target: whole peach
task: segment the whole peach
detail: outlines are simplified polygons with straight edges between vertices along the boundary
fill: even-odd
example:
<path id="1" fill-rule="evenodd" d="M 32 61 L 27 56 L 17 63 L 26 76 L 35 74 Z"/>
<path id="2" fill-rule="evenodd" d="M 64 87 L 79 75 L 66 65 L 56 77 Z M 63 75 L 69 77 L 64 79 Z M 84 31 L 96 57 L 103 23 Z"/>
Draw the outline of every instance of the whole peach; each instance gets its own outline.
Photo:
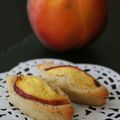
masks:
<path id="1" fill-rule="evenodd" d="M 27 6 L 29 19 L 31 23 L 33 29 L 36 34 L 40 40 L 41 40 L 46 44 L 52 48 L 56 50 L 62 50 L 60 51 L 71 49 L 77 47 L 83 47 L 94 41 L 98 35 L 100 35 L 106 22 L 107 14 L 107 0 L 28 0 Z"/>

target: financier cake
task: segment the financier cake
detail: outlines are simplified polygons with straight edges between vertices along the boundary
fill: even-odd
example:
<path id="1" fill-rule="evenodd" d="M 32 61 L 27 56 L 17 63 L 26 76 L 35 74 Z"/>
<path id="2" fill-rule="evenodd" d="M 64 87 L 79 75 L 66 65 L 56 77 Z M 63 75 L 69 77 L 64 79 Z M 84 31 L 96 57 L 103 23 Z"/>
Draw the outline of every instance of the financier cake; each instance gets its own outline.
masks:
<path id="1" fill-rule="evenodd" d="M 43 80 L 39 77 L 23 75 L 19 76 L 9 76 L 7 79 L 8 90 L 10 95 L 10 101 L 25 114 L 36 120 L 71 120 L 74 112 L 74 108 L 71 105 L 71 103 L 69 99 L 63 91 L 57 86 L 53 84 L 48 83 L 44 80 Z"/>
<path id="2" fill-rule="evenodd" d="M 72 101 L 81 104 L 96 106 L 101 106 L 105 104 L 109 93 L 108 92 L 107 88 L 106 88 L 102 85 L 93 77 L 89 74 L 77 67 L 73 66 L 66 65 L 62 65 L 62 66 L 57 64 L 51 63 L 47 62 L 49 63 L 40 64 L 39 63 L 38 68 L 40 71 L 41 77 L 47 81 L 51 81 L 50 82 L 55 84 L 61 87 L 64 91 L 69 97 L 71 100 Z"/>

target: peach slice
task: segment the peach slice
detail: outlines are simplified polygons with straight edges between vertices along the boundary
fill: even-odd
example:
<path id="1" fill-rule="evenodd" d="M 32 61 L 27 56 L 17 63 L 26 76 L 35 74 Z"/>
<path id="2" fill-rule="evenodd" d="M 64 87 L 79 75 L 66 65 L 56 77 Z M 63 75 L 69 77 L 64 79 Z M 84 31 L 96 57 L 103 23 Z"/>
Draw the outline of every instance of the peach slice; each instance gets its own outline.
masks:
<path id="1" fill-rule="evenodd" d="M 58 67 L 53 67 L 45 69 L 49 74 L 54 75 L 61 76 L 65 75 L 63 76 L 69 76 L 67 77 L 72 78 L 71 80 L 73 81 L 70 81 L 74 83 L 72 84 L 75 84 L 79 87 L 83 89 L 87 88 L 87 89 L 91 88 L 89 89 L 93 89 L 97 87 L 100 87 L 100 83 L 94 78 L 90 75 L 83 71 L 77 67 L 71 66 L 56 66 Z"/>
<path id="2" fill-rule="evenodd" d="M 69 103 L 68 99 L 65 98 L 65 96 L 61 95 L 54 90 L 43 80 L 37 77 L 31 76 L 18 76 L 16 80 L 13 87 L 14 87 L 15 92 L 22 97 L 26 99 L 30 99 L 35 101 L 45 103 L 43 104 L 59 105 L 67 104 Z"/>

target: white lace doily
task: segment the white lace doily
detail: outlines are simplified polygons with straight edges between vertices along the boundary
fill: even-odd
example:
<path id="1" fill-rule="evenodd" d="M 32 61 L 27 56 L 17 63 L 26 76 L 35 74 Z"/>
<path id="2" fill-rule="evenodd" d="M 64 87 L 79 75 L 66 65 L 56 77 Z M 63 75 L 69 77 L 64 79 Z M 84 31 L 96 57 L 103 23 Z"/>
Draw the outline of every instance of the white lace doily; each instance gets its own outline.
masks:
<path id="1" fill-rule="evenodd" d="M 84 70 L 95 77 L 98 81 L 108 88 L 110 94 L 106 104 L 105 105 L 101 107 L 97 107 L 82 105 L 80 105 L 73 103 L 74 106 L 76 111 L 73 117 L 73 120 L 120 120 L 120 75 L 114 71 L 110 69 L 103 66 L 96 65 L 90 64 L 76 64 L 76 66 L 77 66 Z M 37 64 L 45 62 L 47 60 L 60 64 L 74 64 L 66 61 L 54 59 L 38 59 L 36 60 L 32 60 L 25 62 L 21 63 L 8 72 L 1 74 L 0 75 L 0 120 L 32 120 L 32 119 L 25 115 L 17 108 L 15 108 L 13 104 L 9 102 L 9 97 L 5 78 L 8 76 L 6 75 L 15 74 L 25 74 L 32 75 L 30 74 L 36 75 L 40 75 L 36 67 Z"/>

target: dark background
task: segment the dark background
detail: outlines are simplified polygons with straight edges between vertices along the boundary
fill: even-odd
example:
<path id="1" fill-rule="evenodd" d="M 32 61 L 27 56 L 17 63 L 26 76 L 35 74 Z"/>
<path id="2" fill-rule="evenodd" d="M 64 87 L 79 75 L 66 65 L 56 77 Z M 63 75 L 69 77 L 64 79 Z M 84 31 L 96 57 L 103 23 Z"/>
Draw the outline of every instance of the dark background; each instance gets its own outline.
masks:
<path id="1" fill-rule="evenodd" d="M 41 44 L 34 35 L 28 20 L 26 8 L 26 5 L 27 1 L 25 0 L 2 0 L 0 3 L 0 72 L 4 72 L 10 69 L 19 63 L 19 62 L 37 58 L 58 58 L 68 60 L 77 63 L 88 63 L 104 65 L 113 69 L 120 73 L 120 0 L 108 0 L 108 10 L 109 8 L 108 22 L 103 33 L 102 34 L 95 43 L 90 46 L 87 48 L 76 50 L 74 50 L 62 53 L 55 52 L 48 49 Z"/>

